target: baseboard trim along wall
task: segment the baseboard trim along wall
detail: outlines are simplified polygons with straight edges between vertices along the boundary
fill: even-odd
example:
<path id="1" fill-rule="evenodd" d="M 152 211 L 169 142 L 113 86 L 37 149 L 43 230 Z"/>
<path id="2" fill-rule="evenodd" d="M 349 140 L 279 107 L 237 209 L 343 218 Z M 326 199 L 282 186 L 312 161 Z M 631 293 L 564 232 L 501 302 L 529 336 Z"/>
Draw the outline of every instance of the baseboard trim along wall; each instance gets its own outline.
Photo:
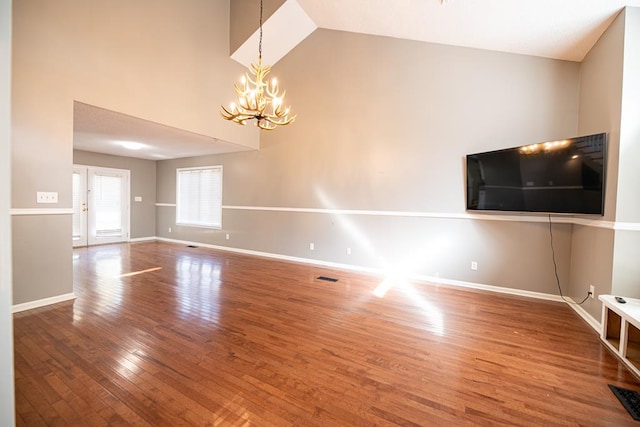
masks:
<path id="1" fill-rule="evenodd" d="M 154 236 L 147 236 L 149 237 L 131 238 L 129 240 L 130 243 L 145 242 L 158 240 L 158 238 Z"/>
<path id="2" fill-rule="evenodd" d="M 376 275 L 384 275 L 384 271 L 380 269 L 357 266 L 349 264 L 336 263 L 307 258 L 289 256 L 258 251 L 248 250 L 210 244 L 157 237 L 157 240 L 172 243 L 197 246 L 243 254 L 271 258 L 275 259 L 302 263 L 324 267 L 340 269 Z M 481 284 L 469 282 L 445 279 L 438 277 L 419 275 L 412 275 L 407 278 L 412 280 L 481 290 L 547 300 L 556 301 L 562 301 L 561 297 L 556 295 L 530 291 Z"/>
<path id="3" fill-rule="evenodd" d="M 383 270 L 346 264 L 329 262 L 306 258 L 289 256 L 264 252 L 249 250 L 190 241 L 180 240 L 154 236 L 141 238 L 131 239 L 130 243 L 153 241 L 159 241 L 178 244 L 198 246 L 213 249 L 249 255 L 302 263 L 375 275 L 383 275 Z M 563 302 L 562 298 L 557 295 L 543 293 L 469 282 L 445 279 L 438 277 L 419 275 L 411 275 L 408 279 L 426 283 L 481 290 L 498 293 L 559 302 Z M 13 305 L 13 313 L 19 312 L 71 300 L 76 298 L 75 294 L 71 293 L 25 303 Z M 570 298 L 566 303 L 598 333 L 600 332 L 601 324 Z"/>
<path id="4" fill-rule="evenodd" d="M 558 295 L 516 289 L 476 283 L 446 279 L 438 277 L 419 275 L 411 275 L 408 279 L 426 283 L 481 290 L 504 294 L 560 302 L 564 302 L 568 305 L 590 325 L 596 332 L 600 332 L 600 323 L 590 315 L 574 301 L 568 297 L 566 302 Z M 237 253 L 264 257 L 287 261 L 297 262 L 325 267 L 334 268 L 376 275 L 381 275 L 385 272 L 379 269 L 356 266 L 348 264 L 334 263 L 299 257 L 294 257 L 270 253 L 229 247 L 196 242 L 157 237 L 156 240 L 165 242 L 203 247 L 213 249 Z"/>
<path id="5" fill-rule="evenodd" d="M 13 305 L 12 310 L 13 313 L 17 313 L 23 311 L 42 307 L 75 299 L 76 297 L 74 293 L 69 293 L 61 295 L 24 303 Z"/>
<path id="6" fill-rule="evenodd" d="M 595 319 L 590 315 L 577 303 L 573 299 L 569 298 L 570 302 L 568 304 L 570 308 L 571 308 L 580 316 L 600 335 L 601 329 L 601 323 Z"/>

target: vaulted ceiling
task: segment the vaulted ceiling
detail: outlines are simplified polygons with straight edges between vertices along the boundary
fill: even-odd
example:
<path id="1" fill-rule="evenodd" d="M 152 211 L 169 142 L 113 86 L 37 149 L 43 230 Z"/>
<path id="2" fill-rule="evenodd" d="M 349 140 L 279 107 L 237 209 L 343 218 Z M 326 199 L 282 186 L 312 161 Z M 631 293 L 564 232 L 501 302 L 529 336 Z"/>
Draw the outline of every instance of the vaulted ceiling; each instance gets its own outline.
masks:
<path id="1" fill-rule="evenodd" d="M 286 0 L 264 23 L 264 62 L 274 64 L 310 34 L 320 28 L 498 51 L 573 61 L 582 61 L 591 48 L 621 10 L 627 5 L 640 7 L 640 0 L 356 0 Z M 75 114 L 76 148 L 113 154 L 153 159 L 161 159 L 236 151 L 244 148 L 211 138 L 86 105 L 77 104 Z M 258 36 L 257 31 L 232 54 L 232 58 L 247 66 L 256 59 Z M 112 141 L 122 139 L 139 141 L 147 145 L 149 150 L 128 151 Z"/>
<path id="2" fill-rule="evenodd" d="M 621 10 L 626 6 L 640 6 L 640 0 L 403 0 L 399 1 L 383 0 L 286 0 L 282 5 L 264 24 L 264 45 L 270 47 L 263 52 L 266 63 L 275 63 L 315 29 L 320 28 L 406 39 L 574 61 L 582 61 L 587 53 Z M 231 56 L 246 65 L 256 58 L 257 32 Z"/>

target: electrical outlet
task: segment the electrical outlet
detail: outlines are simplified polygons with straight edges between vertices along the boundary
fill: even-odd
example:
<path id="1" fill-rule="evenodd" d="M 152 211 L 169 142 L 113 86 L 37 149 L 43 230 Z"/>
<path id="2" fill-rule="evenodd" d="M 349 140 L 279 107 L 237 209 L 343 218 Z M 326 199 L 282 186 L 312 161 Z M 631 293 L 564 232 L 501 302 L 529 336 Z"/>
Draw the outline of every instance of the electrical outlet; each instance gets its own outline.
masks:
<path id="1" fill-rule="evenodd" d="M 351 255 L 351 248 L 346 248 L 346 253 L 347 255 Z"/>
<path id="2" fill-rule="evenodd" d="M 589 288 L 590 298 L 592 298 L 593 299 L 595 295 L 595 287 L 594 285 L 590 285 Z"/>
<path id="3" fill-rule="evenodd" d="M 226 240 L 229 240 L 230 239 L 230 235 L 227 233 L 226 234 Z"/>
<path id="4" fill-rule="evenodd" d="M 478 265 L 476 261 L 472 261 L 471 264 L 471 269 L 475 271 L 476 270 L 478 269 Z"/>
<path id="5" fill-rule="evenodd" d="M 313 251 L 314 249 L 314 243 L 310 243 L 309 246 L 309 250 Z"/>
<path id="6" fill-rule="evenodd" d="M 170 233 L 172 232 L 172 228 L 170 226 L 168 229 L 169 234 Z"/>

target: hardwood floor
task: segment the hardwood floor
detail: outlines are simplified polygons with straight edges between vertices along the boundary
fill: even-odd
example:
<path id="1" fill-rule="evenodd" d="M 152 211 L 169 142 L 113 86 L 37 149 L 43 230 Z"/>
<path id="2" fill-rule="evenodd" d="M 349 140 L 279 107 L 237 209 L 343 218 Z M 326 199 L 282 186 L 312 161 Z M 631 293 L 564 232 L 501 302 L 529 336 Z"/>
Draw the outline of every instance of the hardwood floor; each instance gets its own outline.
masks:
<path id="1" fill-rule="evenodd" d="M 74 258 L 76 300 L 14 315 L 17 425 L 142 425 L 165 426 L 194 425 L 284 425 L 309 426 L 408 425 L 551 425 L 612 426 L 637 425 L 607 387 L 608 383 L 639 390 L 638 380 L 600 343 L 597 334 L 565 304 L 435 285 L 394 283 L 382 298 L 382 279 L 372 276 L 166 243 L 138 243 L 75 249 Z M 336 283 L 316 279 L 322 275 L 339 279 Z"/>

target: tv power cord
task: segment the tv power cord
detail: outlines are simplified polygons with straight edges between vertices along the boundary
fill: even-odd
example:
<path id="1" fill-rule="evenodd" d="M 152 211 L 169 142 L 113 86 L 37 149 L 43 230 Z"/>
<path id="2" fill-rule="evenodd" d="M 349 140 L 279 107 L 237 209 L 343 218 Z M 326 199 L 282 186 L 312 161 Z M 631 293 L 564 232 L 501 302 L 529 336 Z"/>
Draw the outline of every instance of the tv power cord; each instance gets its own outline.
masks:
<path id="1" fill-rule="evenodd" d="M 572 300 L 567 300 L 563 294 L 558 274 L 554 248 L 553 243 L 552 220 L 550 213 L 548 216 L 549 221 L 549 225 L 550 243 L 552 254 L 552 258 L 554 267 L 554 271 L 556 282 L 559 292 L 559 294 L 563 301 L 569 304 L 581 305 L 592 295 L 592 291 L 588 291 L 587 294 L 582 301 L 578 302 L 570 301 Z"/>

